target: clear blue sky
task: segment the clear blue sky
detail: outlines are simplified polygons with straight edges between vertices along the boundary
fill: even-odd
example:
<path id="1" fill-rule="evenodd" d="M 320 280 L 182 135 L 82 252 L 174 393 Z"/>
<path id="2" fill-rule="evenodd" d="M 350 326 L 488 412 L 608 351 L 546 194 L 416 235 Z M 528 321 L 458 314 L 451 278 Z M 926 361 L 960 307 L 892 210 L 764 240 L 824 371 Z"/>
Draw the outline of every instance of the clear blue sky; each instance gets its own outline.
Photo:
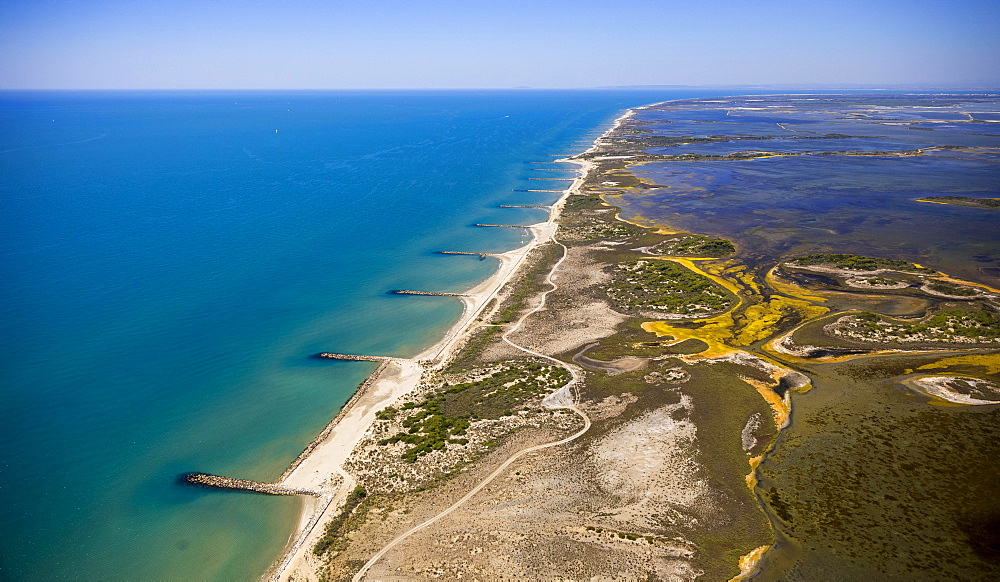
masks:
<path id="1" fill-rule="evenodd" d="M 588 0 L 566 1 L 538 0 L 275 0 L 1 0 L 0 5 L 0 88 L 392 88 L 579 87 L 663 84 L 899 84 L 916 83 L 1000 85 L 1000 0 L 949 2 L 942 0 L 712 0 Z"/>

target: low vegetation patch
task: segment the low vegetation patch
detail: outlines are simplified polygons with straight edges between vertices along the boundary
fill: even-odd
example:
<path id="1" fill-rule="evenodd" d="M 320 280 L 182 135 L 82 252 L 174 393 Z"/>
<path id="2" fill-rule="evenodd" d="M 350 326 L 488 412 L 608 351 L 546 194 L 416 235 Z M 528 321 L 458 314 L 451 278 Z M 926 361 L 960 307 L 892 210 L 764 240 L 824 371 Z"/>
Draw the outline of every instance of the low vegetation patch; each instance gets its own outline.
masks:
<path id="1" fill-rule="evenodd" d="M 402 452 L 402 459 L 410 463 L 435 450 L 445 450 L 449 444 L 466 445 L 468 441 L 465 436 L 471 422 L 480 419 L 492 419 L 513 415 L 515 410 L 532 400 L 557 389 L 570 381 L 571 377 L 568 371 L 560 367 L 535 364 L 504 365 L 503 367 L 452 385 L 445 383 L 439 391 L 419 403 L 409 402 L 398 408 L 389 407 L 376 414 L 381 421 L 400 418 L 403 431 L 379 442 L 384 446 L 402 442 L 410 445 Z"/>
<path id="2" fill-rule="evenodd" d="M 790 260 L 788 263 L 795 266 L 817 266 L 834 267 L 840 269 L 854 271 L 874 271 L 882 269 L 910 272 L 929 273 L 937 272 L 906 261 L 862 256 L 850 254 L 823 254 L 812 254 Z"/>
<path id="3" fill-rule="evenodd" d="M 918 343 L 922 342 L 989 343 L 1000 341 L 1000 316 L 995 312 L 985 309 L 948 309 L 942 310 L 917 322 L 910 322 L 897 320 L 869 312 L 865 312 L 840 318 L 831 329 L 835 334 L 852 339 L 865 341 Z"/>
<path id="4" fill-rule="evenodd" d="M 584 209 L 591 209 L 603 206 L 608 207 L 599 196 L 593 195 L 584 195 L 577 194 L 567 197 L 563 207 L 563 214 Z"/>
<path id="5" fill-rule="evenodd" d="M 947 295 L 967 297 L 974 296 L 978 294 L 975 289 L 968 287 L 956 285 L 944 282 L 937 281 L 929 284 L 928 288 L 933 291 Z"/>
<path id="6" fill-rule="evenodd" d="M 978 207 L 1000 209 L 1000 198 L 979 198 L 959 196 L 928 196 L 919 200 L 924 201 Z"/>
<path id="7" fill-rule="evenodd" d="M 328 523 L 324 534 L 317 542 L 313 549 L 315 555 L 320 556 L 331 550 L 342 550 L 346 545 L 345 535 L 354 527 L 363 521 L 366 513 L 362 505 L 368 496 L 365 489 L 359 486 L 354 489 L 348 496 L 341 512 Z"/>
<path id="8" fill-rule="evenodd" d="M 609 186 L 617 188 L 635 188 L 643 185 L 643 181 L 630 172 L 610 172 L 601 175 L 598 180 L 601 186 Z"/>
<path id="9" fill-rule="evenodd" d="M 562 253 L 562 249 L 556 245 L 548 243 L 539 247 L 533 264 L 516 282 L 510 295 L 504 302 L 502 306 L 493 317 L 492 324 L 504 324 L 513 322 L 520 313 L 526 308 L 528 300 L 540 291 L 545 284 L 544 280 L 552 265 Z"/>
<path id="10" fill-rule="evenodd" d="M 731 241 L 721 238 L 715 238 L 699 235 L 668 240 L 652 249 L 654 253 L 674 256 L 707 257 L 720 258 L 730 255 L 736 251 L 735 245 Z"/>
<path id="11" fill-rule="evenodd" d="M 894 285 L 898 283 L 898 281 L 889 278 L 877 276 L 865 280 L 866 283 L 872 286 L 890 286 Z"/>
<path id="12" fill-rule="evenodd" d="M 732 298 L 709 279 L 673 262 L 664 260 L 639 260 L 620 264 L 615 269 L 613 282 L 607 289 L 609 295 L 619 306 L 629 309 L 646 309 L 679 314 L 706 314 L 725 310 L 731 306 Z"/>
<path id="13" fill-rule="evenodd" d="M 637 234 L 636 230 L 622 223 L 614 223 L 603 220 L 593 219 L 595 220 L 584 220 L 561 228 L 558 236 L 559 240 L 566 243 L 587 242 L 598 240 L 620 240 Z"/>
<path id="14" fill-rule="evenodd" d="M 597 534 L 604 534 L 609 537 L 632 541 L 639 541 L 648 544 L 671 545 L 678 545 L 677 539 L 664 538 L 650 535 L 634 534 L 633 533 L 593 526 L 586 526 L 584 530 Z"/>

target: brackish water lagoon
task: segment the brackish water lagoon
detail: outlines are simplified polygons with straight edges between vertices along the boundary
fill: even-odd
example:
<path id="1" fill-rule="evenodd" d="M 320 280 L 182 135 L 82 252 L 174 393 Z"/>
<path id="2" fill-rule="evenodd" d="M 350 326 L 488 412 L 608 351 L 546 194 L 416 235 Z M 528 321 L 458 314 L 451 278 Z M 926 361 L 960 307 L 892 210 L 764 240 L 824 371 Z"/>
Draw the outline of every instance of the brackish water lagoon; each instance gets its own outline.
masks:
<path id="1" fill-rule="evenodd" d="M 1000 468 L 1000 355 L 1000 213 L 993 207 L 1000 185 L 1000 99 L 989 95 L 885 95 L 800 95 L 686 100 L 643 107 L 588 155 L 605 169 L 598 190 L 604 199 L 623 209 L 620 218 L 667 233 L 694 233 L 733 240 L 738 250 L 731 258 L 688 262 L 737 290 L 744 302 L 733 313 L 688 323 L 666 322 L 645 325 L 665 338 L 700 338 L 716 353 L 742 349 L 807 374 L 811 385 L 790 393 L 791 416 L 756 471 L 753 488 L 776 530 L 777 540 L 756 566 L 758 580 L 879 579 L 996 579 L 1000 574 Z"/>
<path id="2" fill-rule="evenodd" d="M 799 97 L 758 97 L 726 103 L 697 102 L 676 103 L 666 110 L 642 110 L 636 117 L 647 132 L 635 135 L 636 141 L 670 139 L 677 145 L 645 148 L 652 160 L 630 167 L 637 175 L 655 186 L 612 200 L 624 204 L 623 218 L 646 224 L 666 224 L 679 229 L 733 238 L 754 252 L 788 254 L 826 250 L 877 254 L 931 263 L 942 271 L 1000 285 L 997 213 L 919 202 L 925 196 L 994 197 L 999 189 L 997 163 L 1000 158 L 1000 125 L 985 115 L 997 109 L 996 99 L 923 96 L 885 96 L 880 98 L 803 96 Z"/>

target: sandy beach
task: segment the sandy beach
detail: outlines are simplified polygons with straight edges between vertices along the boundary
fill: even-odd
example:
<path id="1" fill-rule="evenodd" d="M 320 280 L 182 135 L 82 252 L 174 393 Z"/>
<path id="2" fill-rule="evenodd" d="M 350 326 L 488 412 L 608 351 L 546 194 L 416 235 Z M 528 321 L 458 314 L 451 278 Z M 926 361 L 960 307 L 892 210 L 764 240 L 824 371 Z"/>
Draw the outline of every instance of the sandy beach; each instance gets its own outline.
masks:
<path id="1" fill-rule="evenodd" d="M 572 160 L 579 166 L 578 175 L 551 207 L 547 221 L 530 225 L 531 239 L 525 246 L 495 256 L 500 262 L 496 273 L 463 295 L 464 312 L 460 319 L 441 340 L 411 359 L 390 359 L 377 377 L 352 398 L 326 431 L 327 436 L 278 482 L 284 486 L 319 491 L 323 495 L 318 498 L 305 498 L 296 530 L 291 536 L 282 556 L 265 576 L 266 580 L 314 579 L 321 563 L 310 551 L 323 532 L 325 524 L 336 515 L 347 496 L 356 486 L 356 480 L 344 470 L 345 462 L 372 426 L 376 413 L 417 388 L 425 371 L 441 368 L 464 342 L 486 308 L 506 284 L 515 278 L 531 251 L 540 245 L 552 240 L 557 228 L 556 220 L 567 197 L 579 190 L 593 162 Z M 614 121 L 610 131 L 633 113 L 630 109 Z"/>

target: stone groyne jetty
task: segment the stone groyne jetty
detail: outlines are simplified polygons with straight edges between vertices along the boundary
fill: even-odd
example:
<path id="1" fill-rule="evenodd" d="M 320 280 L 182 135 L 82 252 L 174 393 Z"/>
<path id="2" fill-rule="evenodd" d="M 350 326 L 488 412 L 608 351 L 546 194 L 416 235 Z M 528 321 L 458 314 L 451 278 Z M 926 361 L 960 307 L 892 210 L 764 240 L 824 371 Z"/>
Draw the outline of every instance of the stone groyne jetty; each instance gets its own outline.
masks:
<path id="1" fill-rule="evenodd" d="M 388 293 L 399 295 L 411 295 L 434 296 L 461 297 L 468 297 L 468 294 L 443 292 L 432 292 L 409 290 L 392 290 Z"/>
<path id="2" fill-rule="evenodd" d="M 226 489 L 235 489 L 271 495 L 306 495 L 318 497 L 323 495 L 319 492 L 314 490 L 293 488 L 283 486 L 278 483 L 265 483 L 201 473 L 189 473 L 183 476 L 183 480 L 189 484 Z"/>
<path id="3" fill-rule="evenodd" d="M 465 255 L 478 256 L 482 259 L 492 256 L 493 257 L 499 257 L 500 255 L 492 253 L 478 252 L 452 251 L 437 251 L 438 254 L 453 255 Z"/>
<path id="4" fill-rule="evenodd" d="M 539 208 L 548 209 L 552 207 L 543 205 L 507 205 L 503 204 L 498 206 L 501 208 Z"/>
<path id="5" fill-rule="evenodd" d="M 348 360 L 351 361 L 364 361 L 383 362 L 391 360 L 392 358 L 381 356 L 359 355 L 345 354 L 326 352 L 320 352 L 309 357 L 320 359 Z"/>
<path id="6" fill-rule="evenodd" d="M 521 228 L 530 229 L 532 226 L 520 225 L 506 225 L 490 224 L 478 223 L 473 226 L 480 227 L 489 227 L 512 228 Z"/>
<path id="7" fill-rule="evenodd" d="M 558 190 L 536 189 L 514 189 L 513 192 L 528 192 L 551 193 L 563 193 L 563 190 Z"/>
<path id="8" fill-rule="evenodd" d="M 576 178 L 551 178 L 533 177 L 529 177 L 528 180 L 543 181 L 574 181 Z"/>

